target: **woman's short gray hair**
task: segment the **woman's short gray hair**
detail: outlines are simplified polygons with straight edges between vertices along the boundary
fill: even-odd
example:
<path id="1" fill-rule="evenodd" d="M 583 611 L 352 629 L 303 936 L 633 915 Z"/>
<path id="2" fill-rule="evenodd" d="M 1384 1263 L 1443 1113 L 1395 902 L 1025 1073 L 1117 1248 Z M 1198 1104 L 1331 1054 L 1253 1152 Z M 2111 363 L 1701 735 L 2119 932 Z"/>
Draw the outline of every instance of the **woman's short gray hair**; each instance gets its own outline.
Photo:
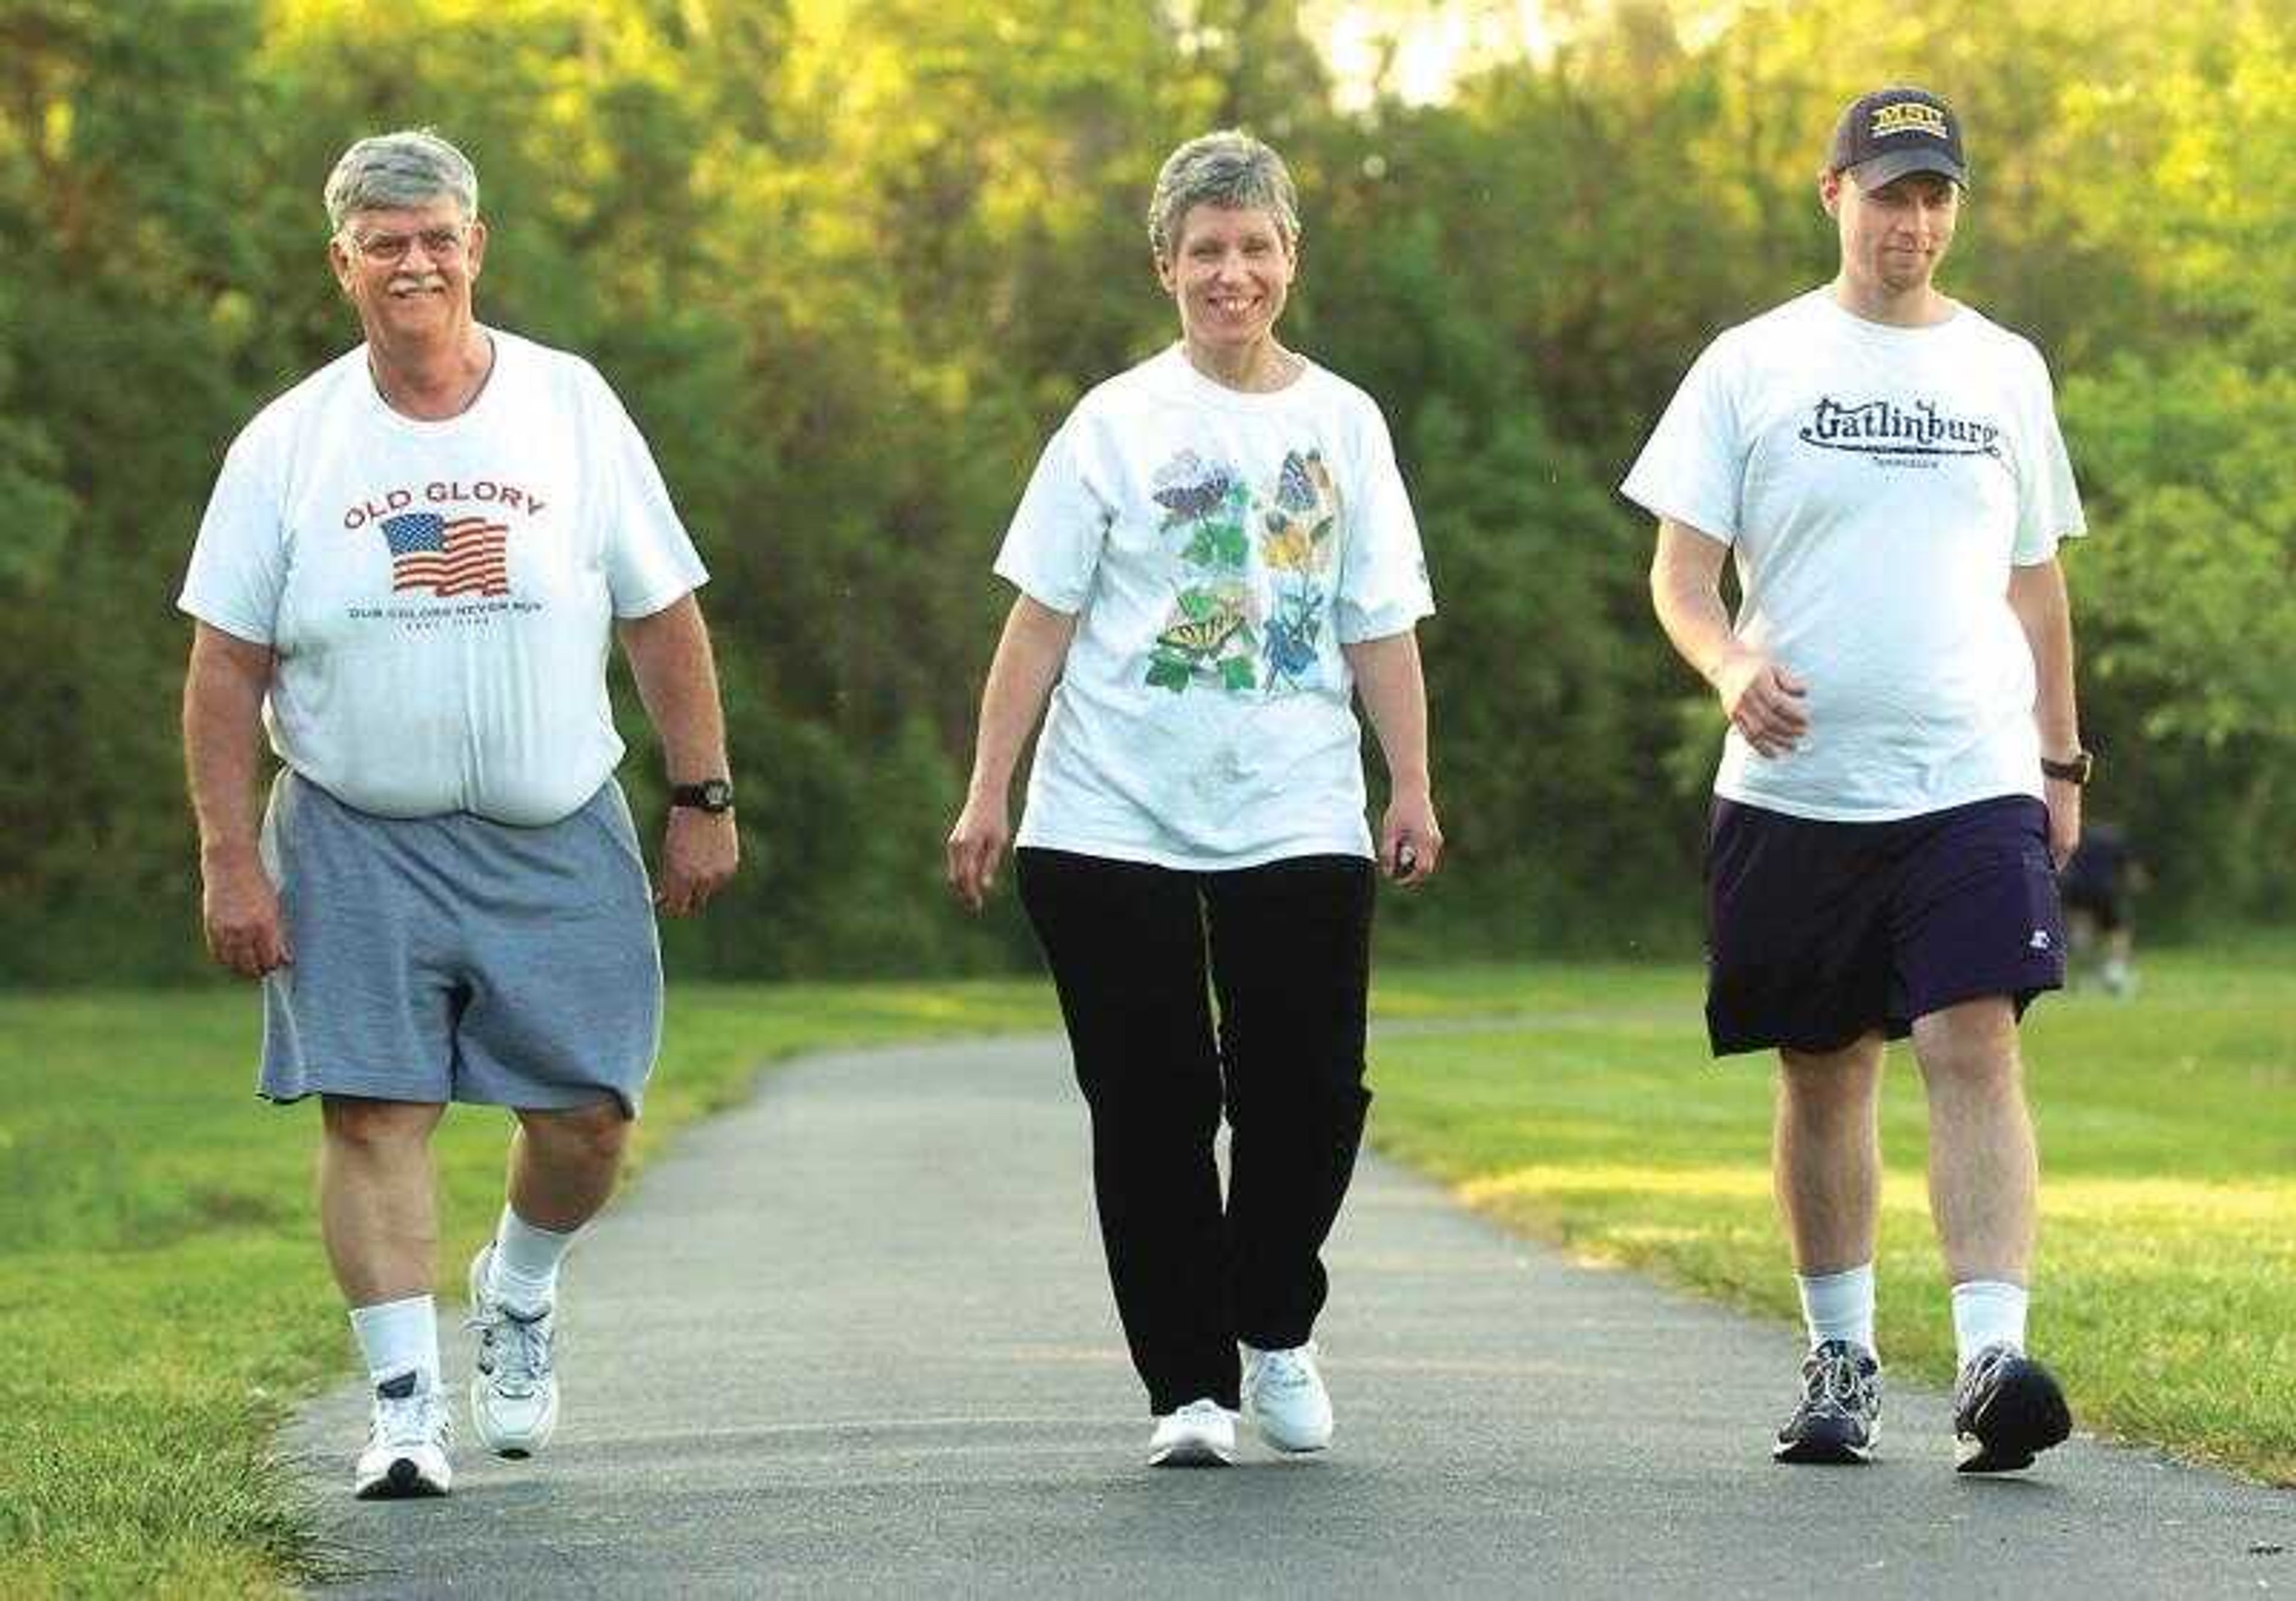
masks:
<path id="1" fill-rule="evenodd" d="M 1241 130 L 1226 128 L 1185 142 L 1167 158 L 1160 171 L 1149 207 L 1147 226 L 1152 246 L 1159 260 L 1170 260 L 1177 243 L 1180 227 L 1192 207 L 1205 204 L 1231 209 L 1259 209 L 1273 213 L 1287 248 L 1296 248 L 1300 232 L 1294 184 L 1283 159 L 1271 147 Z"/>
<path id="2" fill-rule="evenodd" d="M 455 201 L 465 222 L 477 214 L 478 180 L 472 165 L 461 151 L 429 127 L 399 130 L 359 139 L 342 153 L 326 182 L 324 195 L 332 229 L 339 233 L 350 215 L 363 210 L 408 209 L 427 205 L 444 196 Z"/>

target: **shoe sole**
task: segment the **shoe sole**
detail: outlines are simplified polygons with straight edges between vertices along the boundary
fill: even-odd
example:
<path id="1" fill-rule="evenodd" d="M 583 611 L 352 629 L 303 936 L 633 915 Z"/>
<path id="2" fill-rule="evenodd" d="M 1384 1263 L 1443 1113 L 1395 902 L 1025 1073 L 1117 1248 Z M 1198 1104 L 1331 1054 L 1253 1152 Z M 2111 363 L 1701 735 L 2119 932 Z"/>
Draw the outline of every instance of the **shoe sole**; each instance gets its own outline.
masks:
<path id="1" fill-rule="evenodd" d="M 1306 1455 L 1321 1451 L 1328 1448 L 1332 1436 L 1331 1423 L 1326 1422 L 1319 1437 L 1307 1441 L 1288 1438 L 1257 1410 L 1250 1390 L 1247 1385 L 1242 1411 L 1260 1441 L 1271 1449 L 1283 1455 Z"/>
<path id="2" fill-rule="evenodd" d="M 1285 1455 L 1307 1455 L 1320 1452 L 1329 1448 L 1332 1436 L 1328 1432 L 1310 1443 L 1284 1439 L 1254 1419 L 1255 1431 L 1263 1443 L 1275 1451 Z"/>
<path id="3" fill-rule="evenodd" d="M 1233 1450 L 1225 1450 L 1211 1442 L 1203 1441 L 1183 1441 L 1152 1454 L 1148 1459 L 1148 1466 L 1167 1468 L 1193 1468 L 1219 1467 L 1232 1465 L 1234 1459 Z"/>
<path id="4" fill-rule="evenodd" d="M 425 1476 L 417 1464 L 408 1457 L 394 1459 L 383 1475 L 368 1484 L 355 1489 L 355 1498 L 362 1499 L 405 1499 L 442 1497 L 448 1493 L 448 1486 Z"/>
<path id="5" fill-rule="evenodd" d="M 1780 1441 L 1773 1445 L 1773 1461 L 1791 1465 L 1865 1465 L 1872 1463 L 1879 1434 L 1878 1425 L 1869 1429 L 1862 1441 L 1840 1430 L 1814 1431 L 1793 1441 Z"/>
<path id="6" fill-rule="evenodd" d="M 1870 1465 L 1874 1458 L 1872 1447 L 1860 1447 L 1844 1442 L 1822 1442 L 1799 1441 L 1790 1445 L 1782 1444 L 1773 1449 L 1773 1461 L 1784 1465 L 1853 1466 Z"/>
<path id="7" fill-rule="evenodd" d="M 2018 1471 L 2030 1466 L 2038 1453 L 2063 1443 L 2072 1431 L 2070 1411 L 2059 1387 L 2038 1364 L 2021 1360 L 1973 1418 L 1970 1431 L 1957 1433 L 1957 1473 L 1992 1474 Z"/>

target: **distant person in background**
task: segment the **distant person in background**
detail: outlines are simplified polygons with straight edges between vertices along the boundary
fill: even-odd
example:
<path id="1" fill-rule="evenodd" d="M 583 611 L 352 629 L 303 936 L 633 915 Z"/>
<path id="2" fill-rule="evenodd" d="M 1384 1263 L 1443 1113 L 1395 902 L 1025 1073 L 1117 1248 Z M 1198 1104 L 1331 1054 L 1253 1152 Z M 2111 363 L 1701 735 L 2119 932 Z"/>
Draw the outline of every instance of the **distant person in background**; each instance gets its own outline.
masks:
<path id="1" fill-rule="evenodd" d="M 1436 872 L 1442 847 L 1430 790 L 1423 685 L 1414 627 L 1432 607 L 1417 530 L 1380 409 L 1361 390 L 1280 343 L 1275 333 L 1299 261 L 1300 224 L 1292 178 L 1275 152 L 1245 135 L 1223 131 L 1182 144 L 1159 173 L 1147 222 L 1155 269 L 1178 310 L 1179 341 L 1088 392 L 1046 447 L 995 566 L 1019 590 L 987 680 L 970 794 L 947 842 L 948 878 L 959 899 L 978 910 L 1009 840 L 1008 789 L 1023 742 L 1051 695 L 1017 842 L 1018 888 L 1054 974 L 1091 1121 L 1095 1193 L 1119 1311 L 1154 1416 L 1151 1465 L 1212 1465 L 1233 1458 L 1238 1407 L 1277 1450 L 1317 1451 L 1331 1440 L 1333 1414 L 1310 1338 L 1328 1286 L 1318 1254 L 1348 1188 L 1370 1097 L 1363 1083 L 1374 859 L 1406 886 Z M 1357 697 L 1381 740 L 1391 792 L 1376 844 L 1366 826 Z M 1213 1144 L 1224 1109 L 1231 1132 L 1231 1178 L 1224 1205 Z"/>
<path id="2" fill-rule="evenodd" d="M 200 531 L 179 604 L 196 620 L 182 724 L 199 830 L 206 939 L 218 963 L 264 985 L 262 1095 L 277 1102 L 321 1097 L 320 1227 L 374 1392 L 369 1441 L 353 1472 L 361 1498 L 445 1494 L 452 1480 L 432 1291 L 437 1227 L 430 1137 L 450 1100 L 503 1106 L 514 1112 L 505 1210 L 468 1277 L 478 1355 L 469 1398 L 480 1441 L 505 1457 L 542 1449 L 559 1416 L 553 1350 L 558 1267 L 575 1235 L 606 1201 L 660 1042 L 662 982 L 644 860 L 614 770 L 624 751 L 611 718 L 603 669 L 615 628 L 666 752 L 673 792 L 656 903 L 673 915 L 697 911 L 734 872 L 738 854 L 714 665 L 694 591 L 706 576 L 642 439 L 605 382 L 583 360 L 477 323 L 472 301 L 488 239 L 471 163 L 428 130 L 362 138 L 343 154 L 324 187 L 332 268 L 365 340 L 267 406 L 231 446 Z M 258 825 L 258 735 L 265 726 L 283 767 Z"/>
<path id="3" fill-rule="evenodd" d="M 2144 868 L 2131 850 L 2125 831 L 2118 825 L 2093 820 L 2085 825 L 2079 844 L 2060 874 L 2060 891 L 2067 915 L 2070 962 L 2076 974 L 2093 969 L 2107 993 L 2123 997 L 2134 993 L 2132 897 L 2144 884 Z"/>
<path id="4" fill-rule="evenodd" d="M 1720 335 L 1698 358 L 1628 477 L 1623 491 L 1660 519 L 1652 585 L 1657 615 L 1680 655 L 1712 686 L 1731 726 L 1716 786 L 1707 870 L 1710 1041 L 1717 1055 L 1775 1047 L 1780 1057 L 1774 1167 L 1809 1332 L 1800 1399 L 1773 1446 L 1781 1462 L 1864 1461 L 1874 1449 L 1881 1403 L 1874 1263 L 1879 1203 L 1878 1096 L 1886 1039 L 1910 1036 L 1929 1098 L 1931 1207 L 1949 1276 L 1960 1368 L 1954 1404 L 1963 1472 L 2019 1469 L 2068 1435 L 2070 1416 L 2054 1376 L 2024 1352 L 2038 1164 L 2022 1080 L 2016 1023 L 2030 1000 L 2063 984 L 2063 938 L 2053 867 L 2074 849 L 2090 759 L 2079 749 L 2069 602 L 2056 549 L 2085 527 L 2044 361 L 2032 345 L 1935 288 L 1969 182 L 1958 119 L 1935 94 L 1899 86 L 1860 96 L 1842 111 L 1816 189 L 1839 237 L 1834 281 Z M 1734 557 L 1743 600 L 1734 620 L 1719 595 L 1723 562 Z"/>

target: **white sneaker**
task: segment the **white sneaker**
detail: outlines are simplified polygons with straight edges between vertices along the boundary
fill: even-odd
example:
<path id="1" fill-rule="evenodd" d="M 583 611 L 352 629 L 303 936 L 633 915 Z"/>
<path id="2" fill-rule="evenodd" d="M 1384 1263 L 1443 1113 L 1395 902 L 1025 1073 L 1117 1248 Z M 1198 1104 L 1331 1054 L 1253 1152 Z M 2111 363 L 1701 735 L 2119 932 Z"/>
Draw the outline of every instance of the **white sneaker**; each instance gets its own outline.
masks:
<path id="1" fill-rule="evenodd" d="M 558 1389 L 554 1368 L 554 1309 L 546 1308 L 533 1317 L 521 1316 L 495 1298 L 487 1286 L 493 1250 L 491 1243 L 472 1262 L 469 1278 L 470 1310 L 464 1324 L 479 1336 L 469 1393 L 473 1425 L 480 1441 L 492 1452 L 506 1458 L 525 1458 L 541 1450 L 553 1436 L 558 1415 Z"/>
<path id="2" fill-rule="evenodd" d="M 420 1375 L 412 1370 L 384 1382 L 376 1391 L 368 1443 L 357 1459 L 354 1474 L 354 1495 L 360 1498 L 398 1498 L 446 1495 L 451 1488 L 452 1474 L 446 1449 L 452 1433 L 451 1415 L 442 1389 L 422 1386 Z"/>
<path id="3" fill-rule="evenodd" d="M 1334 1426 L 1331 1402 L 1316 1366 L 1315 1347 L 1311 1344 L 1284 1350 L 1261 1351 L 1245 1344 L 1242 1392 L 1242 1407 L 1264 1441 L 1280 1452 L 1299 1453 L 1318 1451 L 1329 1446 Z"/>
<path id="4" fill-rule="evenodd" d="M 1233 1463 L 1236 1452 L 1234 1416 L 1214 1400 L 1207 1398 L 1193 1401 L 1156 1419 L 1147 1465 L 1153 1466 L 1217 1466 Z"/>

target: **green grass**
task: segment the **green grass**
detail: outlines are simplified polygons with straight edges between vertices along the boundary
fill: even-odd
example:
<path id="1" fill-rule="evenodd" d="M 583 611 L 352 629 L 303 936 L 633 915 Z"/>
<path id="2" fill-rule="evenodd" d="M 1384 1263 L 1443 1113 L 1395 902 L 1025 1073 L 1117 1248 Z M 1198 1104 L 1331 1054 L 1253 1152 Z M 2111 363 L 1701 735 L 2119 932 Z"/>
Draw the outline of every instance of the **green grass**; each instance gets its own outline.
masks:
<path id="1" fill-rule="evenodd" d="M 312 1519 L 269 1447 L 292 1405 L 350 1365 L 349 1334 L 316 1243 L 310 1201 L 315 1112 L 264 1108 L 250 1095 L 255 1013 L 243 990 L 1 998 L 0 1234 L 0 1595 L 242 1595 L 277 1589 L 313 1570 Z M 2269 942 L 2222 956 L 2151 956 L 2143 998 L 2125 1006 L 2087 998 L 2043 1003 L 2027 1032 L 2045 1158 L 2043 1261 L 2034 1334 L 2067 1378 L 2086 1422 L 2285 1483 L 2296 1480 L 2296 950 Z M 1455 1184 L 1467 1202 L 1591 1257 L 1634 1264 L 1770 1316 L 1792 1315 L 1792 1283 L 1767 1196 L 1768 1070 L 1756 1059 L 1710 1065 L 1699 1030 L 1696 974 L 1684 968 L 1578 965 L 1389 972 L 1379 982 L 1378 1015 L 1412 1026 L 1374 1047 L 1375 1142 Z M 668 1045 L 637 1138 L 640 1162 L 681 1124 L 740 1099 L 758 1063 L 811 1047 L 1057 1026 L 1046 988 L 1019 981 L 927 986 L 676 987 Z M 1893 1165 L 1883 1225 L 1882 1336 L 1894 1370 L 1945 1378 L 1951 1337 L 1919 1179 L 1923 1123 L 1913 1072 L 1891 1071 L 1884 1135 Z M 441 1129 L 442 1262 L 460 1261 L 491 1227 L 499 1203 L 504 1120 L 465 1108 Z M 1516 1016 L 1446 1032 L 1445 1018 Z"/>
<path id="2" fill-rule="evenodd" d="M 266 1107 L 250 1092 L 258 1019 L 248 991 L 217 991 L 0 998 L 0 1077 L 12 1091 L 0 1108 L 0 1595 L 243 1595 L 275 1590 L 313 1570 L 312 1520 L 269 1446 L 296 1400 L 349 1368 L 349 1332 L 317 1244 L 311 1198 L 316 1109 Z M 668 1039 L 635 1144 L 639 1163 L 681 1124 L 740 1099 L 759 1062 L 819 1047 L 1058 1026 L 1048 992 L 1032 981 L 930 986 L 675 987 Z M 444 1123 L 439 1138 L 443 1263 L 459 1263 L 481 1242 L 499 1210 L 506 1122 L 503 1115 L 461 1108 Z"/>
<path id="3" fill-rule="evenodd" d="M 2149 954 L 2142 996 L 2126 1004 L 2087 994 L 2043 1000 L 2027 1022 L 2024 1049 L 2043 1152 L 2042 1231 L 2031 1337 L 2066 1381 L 2084 1424 L 2283 1484 L 2296 1484 L 2296 952 L 2283 940 L 2219 954 Z M 1770 1195 L 1767 1148 L 1772 1069 L 1765 1057 L 1707 1062 L 1694 973 L 1593 967 L 1449 974 L 1432 987 L 1449 1007 L 1526 1006 L 1519 1026 L 1394 1039 L 1376 1052 L 1374 1143 L 1449 1182 L 1470 1204 L 1589 1259 L 1639 1268 L 1764 1315 L 1798 1319 L 1791 1271 Z M 1924 1195 L 1925 1124 L 1917 1071 L 1900 1047 L 1887 1074 L 1882 1137 L 1888 1166 L 1879 1260 L 1882 1344 L 1892 1370 L 1946 1383 L 1954 1359 L 1948 1301 Z"/>

